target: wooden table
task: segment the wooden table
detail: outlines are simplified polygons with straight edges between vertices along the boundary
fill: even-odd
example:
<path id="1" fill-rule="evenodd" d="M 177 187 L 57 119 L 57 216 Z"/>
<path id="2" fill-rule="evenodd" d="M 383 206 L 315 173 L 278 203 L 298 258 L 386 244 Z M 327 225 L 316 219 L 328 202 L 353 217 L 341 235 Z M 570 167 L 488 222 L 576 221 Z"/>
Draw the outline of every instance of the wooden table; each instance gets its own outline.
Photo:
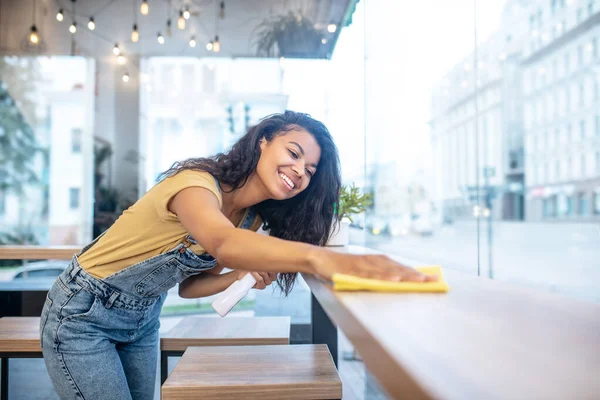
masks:
<path id="1" fill-rule="evenodd" d="M 168 373 L 168 357 L 182 356 L 186 349 L 193 346 L 236 346 L 259 345 L 289 345 L 290 329 L 290 317 L 232 317 L 220 318 L 196 316 L 186 316 L 168 332 L 162 335 L 160 339 L 161 367 L 161 384 L 166 381 Z"/>
<path id="2" fill-rule="evenodd" d="M 218 400 L 225 399 L 268 400 L 340 399 L 342 395 L 342 384 L 327 347 L 323 345 L 302 344 L 285 346 L 189 347 L 161 389 L 162 399 L 167 400 L 194 399 Z"/>
<path id="3" fill-rule="evenodd" d="M 73 256 L 81 250 L 82 246 L 62 246 L 58 245 L 54 246 L 14 245 L 2 245 L 0 248 L 0 259 L 9 259 L 44 260 L 48 259 L 65 260 L 71 260 Z"/>
<path id="4" fill-rule="evenodd" d="M 334 292 L 329 284 L 307 275 L 303 277 L 313 292 L 313 343 L 327 343 L 333 355 L 337 353 L 337 326 L 342 330 L 361 355 L 366 366 L 392 398 L 427 399 L 567 399 L 600 398 L 600 305 L 584 302 L 529 288 L 512 285 L 449 270 L 443 271 L 451 290 L 448 294 L 394 294 L 359 292 Z M 346 251 L 358 254 L 377 252 L 351 245 Z"/>
<path id="5" fill-rule="evenodd" d="M 0 340 L 1 376 L 1 389 L 0 398 L 4 400 L 8 399 L 9 358 L 42 358 L 40 343 L 39 328 L 40 317 L 5 317 L 0 319 Z"/>

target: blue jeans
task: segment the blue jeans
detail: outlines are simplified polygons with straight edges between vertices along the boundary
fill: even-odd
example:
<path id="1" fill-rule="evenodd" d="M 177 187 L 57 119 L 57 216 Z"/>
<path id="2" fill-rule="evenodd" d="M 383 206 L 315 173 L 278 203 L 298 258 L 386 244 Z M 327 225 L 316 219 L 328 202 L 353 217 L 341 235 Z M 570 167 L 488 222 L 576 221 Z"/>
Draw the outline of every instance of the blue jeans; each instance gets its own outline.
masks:
<path id="1" fill-rule="evenodd" d="M 86 273 L 75 259 L 58 279 L 50 290 L 41 315 L 40 330 L 42 350 L 47 369 L 56 391 L 61 399 L 107 399 L 111 400 L 132 399 L 146 400 L 154 398 L 154 391 L 159 339 L 158 332 L 160 311 L 167 293 L 147 298 L 138 298 L 117 292 L 114 288 Z"/>

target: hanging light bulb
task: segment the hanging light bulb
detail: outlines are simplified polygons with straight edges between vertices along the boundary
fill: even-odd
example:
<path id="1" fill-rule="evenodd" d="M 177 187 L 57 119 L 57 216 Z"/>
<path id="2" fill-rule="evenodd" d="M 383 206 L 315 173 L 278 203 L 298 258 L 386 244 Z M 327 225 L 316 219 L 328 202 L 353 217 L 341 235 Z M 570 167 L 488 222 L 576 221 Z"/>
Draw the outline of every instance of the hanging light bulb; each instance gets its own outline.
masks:
<path id="1" fill-rule="evenodd" d="M 171 19 L 168 19 L 167 22 L 167 34 L 170 38 L 172 36 L 171 21 Z"/>
<path id="2" fill-rule="evenodd" d="M 37 31 L 37 29 L 35 25 L 32 25 L 29 37 L 30 42 L 33 44 L 38 44 L 39 42 L 39 37 Z"/>
<path id="3" fill-rule="evenodd" d="M 326 38 L 322 38 L 321 42 L 322 44 L 326 44 L 327 43 L 327 39 Z"/>
<path id="4" fill-rule="evenodd" d="M 117 58 L 118 64 L 120 65 L 124 65 L 126 62 L 126 57 L 125 59 L 124 55 L 120 54 Z"/>
<path id="5" fill-rule="evenodd" d="M 189 8 L 187 5 L 183 13 L 183 17 L 187 20 L 189 20 L 189 19 L 191 15 L 189 9 Z"/>
<path id="6" fill-rule="evenodd" d="M 131 35 L 131 41 L 135 43 L 139 41 L 139 34 L 137 30 L 137 24 L 135 24 L 134 23 L 133 28 Z"/>
<path id="7" fill-rule="evenodd" d="M 69 28 L 69 31 L 73 34 L 75 34 L 77 30 L 77 25 L 75 20 L 76 14 L 75 8 L 76 2 L 76 0 L 71 0 L 72 4 L 72 8 L 71 10 L 73 19 L 72 23 Z"/>
<path id="8" fill-rule="evenodd" d="M 95 30 L 96 25 L 95 24 L 94 18 L 92 17 L 90 17 L 90 19 L 88 23 L 88 26 L 89 30 Z"/>
<path id="9" fill-rule="evenodd" d="M 331 33 L 335 33 L 337 29 L 337 26 L 334 24 L 329 24 L 327 28 L 328 32 Z"/>
<path id="10" fill-rule="evenodd" d="M 186 21 L 183 15 L 183 13 L 184 12 L 180 11 L 180 15 L 177 22 L 178 27 L 180 30 L 184 30 L 186 26 Z"/>
<path id="11" fill-rule="evenodd" d="M 112 51 L 115 56 L 119 56 L 120 52 L 120 49 L 118 44 L 117 42 L 114 46 Z"/>
<path id="12" fill-rule="evenodd" d="M 122 79 L 124 83 L 125 83 L 129 82 L 130 78 L 128 73 L 127 72 L 123 75 Z"/>
<path id="13" fill-rule="evenodd" d="M 215 40 L 213 44 L 213 51 L 216 53 L 220 52 L 220 46 L 219 37 L 217 36 L 215 36 Z"/>
<path id="14" fill-rule="evenodd" d="M 224 19 L 225 17 L 225 3 L 226 2 L 222 1 L 220 3 L 220 10 L 219 15 L 221 19 Z"/>
<path id="15" fill-rule="evenodd" d="M 140 11 L 142 15 L 148 15 L 149 11 L 149 7 L 147 1 L 145 0 L 143 0 L 141 5 L 140 7 Z"/>
<path id="16" fill-rule="evenodd" d="M 59 10 L 56 16 L 57 21 L 62 22 L 64 19 L 63 9 L 59 9 Z"/>
<path id="17" fill-rule="evenodd" d="M 192 36 L 189 42 L 190 47 L 194 48 L 196 45 L 196 41 L 194 36 Z"/>
<path id="18" fill-rule="evenodd" d="M 212 51 L 213 49 L 213 43 L 214 42 L 210 41 L 206 44 L 206 48 L 208 51 Z"/>
<path id="19" fill-rule="evenodd" d="M 158 31 L 157 39 L 158 43 L 162 45 L 163 43 L 164 45 L 165 40 L 161 33 L 159 32 Z"/>

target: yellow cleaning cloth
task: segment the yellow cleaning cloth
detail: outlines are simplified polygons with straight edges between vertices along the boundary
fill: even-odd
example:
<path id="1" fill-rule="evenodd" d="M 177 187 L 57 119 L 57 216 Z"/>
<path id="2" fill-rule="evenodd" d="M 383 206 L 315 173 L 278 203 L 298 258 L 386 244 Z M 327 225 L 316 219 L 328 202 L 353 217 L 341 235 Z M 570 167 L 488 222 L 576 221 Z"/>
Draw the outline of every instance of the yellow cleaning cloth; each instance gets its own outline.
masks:
<path id="1" fill-rule="evenodd" d="M 443 277 L 442 271 L 439 266 L 429 266 L 425 267 L 417 267 L 416 270 L 424 274 L 438 276 L 438 280 L 433 282 L 425 282 L 421 283 L 415 282 L 395 282 L 372 279 L 362 278 L 349 275 L 336 273 L 332 278 L 334 284 L 333 288 L 337 291 L 363 291 L 386 292 L 436 292 L 443 293 L 448 292 L 449 288 Z"/>

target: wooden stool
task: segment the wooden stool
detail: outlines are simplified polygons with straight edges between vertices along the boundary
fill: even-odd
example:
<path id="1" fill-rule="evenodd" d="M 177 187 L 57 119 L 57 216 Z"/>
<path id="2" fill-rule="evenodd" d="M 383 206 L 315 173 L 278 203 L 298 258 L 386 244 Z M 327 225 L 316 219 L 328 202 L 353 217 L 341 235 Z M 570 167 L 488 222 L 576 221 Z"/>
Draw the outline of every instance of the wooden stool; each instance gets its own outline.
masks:
<path id="1" fill-rule="evenodd" d="M 161 388 L 162 399 L 167 400 L 180 399 L 277 400 L 342 399 L 342 384 L 326 344 L 315 345 L 263 346 L 189 347 L 177 365 Z"/>
<path id="2" fill-rule="evenodd" d="M 290 329 L 290 317 L 232 317 L 220 318 L 191 316 L 186 317 L 160 338 L 161 366 L 161 384 L 166 381 L 168 373 L 168 357 L 175 356 L 182 356 L 189 346 L 232 346 L 255 345 L 289 345 Z"/>
<path id="3" fill-rule="evenodd" d="M 8 396 L 9 358 L 42 358 L 39 331 L 40 317 L 2 317 L 0 320 L 0 347 L 1 369 L 1 379 L 0 400 L 6 400 Z"/>

